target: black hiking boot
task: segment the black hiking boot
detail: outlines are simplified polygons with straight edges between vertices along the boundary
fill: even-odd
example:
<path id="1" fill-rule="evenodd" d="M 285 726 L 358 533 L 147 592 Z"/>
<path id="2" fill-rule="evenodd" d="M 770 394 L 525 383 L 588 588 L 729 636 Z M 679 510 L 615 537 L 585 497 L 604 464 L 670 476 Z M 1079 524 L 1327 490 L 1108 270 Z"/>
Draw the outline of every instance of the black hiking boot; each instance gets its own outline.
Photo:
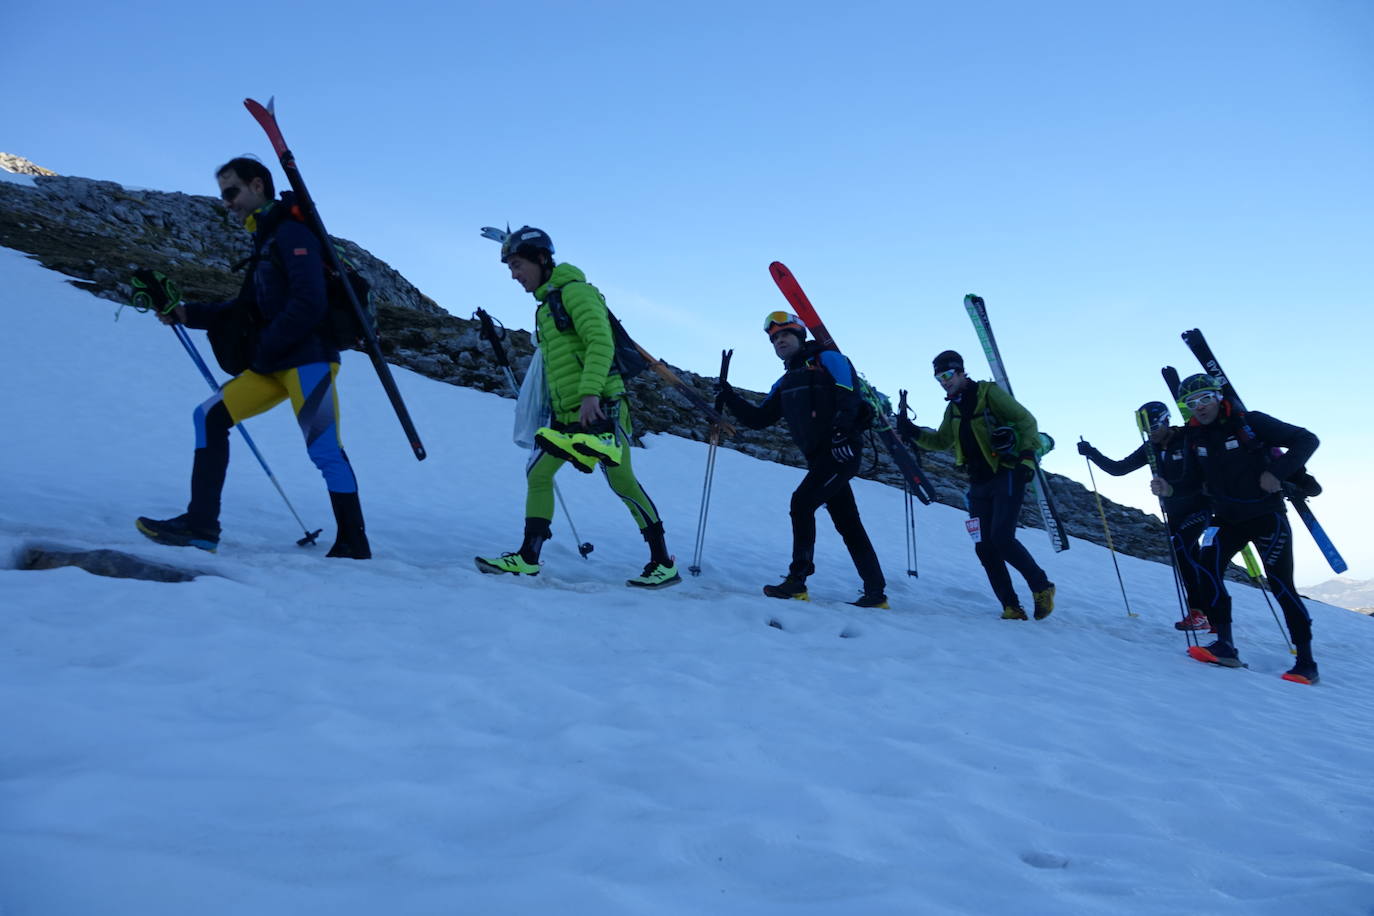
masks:
<path id="1" fill-rule="evenodd" d="M 805 580 L 795 578 L 789 575 L 778 585 L 764 585 L 763 592 L 767 597 L 782 599 L 809 600 L 809 595 L 806 587 Z"/>
<path id="2" fill-rule="evenodd" d="M 217 524 L 212 528 L 191 527 L 187 513 L 173 518 L 162 521 L 140 516 L 136 521 L 136 528 L 147 537 L 155 542 L 171 546 L 194 547 L 212 553 L 216 553 L 221 531 Z"/>

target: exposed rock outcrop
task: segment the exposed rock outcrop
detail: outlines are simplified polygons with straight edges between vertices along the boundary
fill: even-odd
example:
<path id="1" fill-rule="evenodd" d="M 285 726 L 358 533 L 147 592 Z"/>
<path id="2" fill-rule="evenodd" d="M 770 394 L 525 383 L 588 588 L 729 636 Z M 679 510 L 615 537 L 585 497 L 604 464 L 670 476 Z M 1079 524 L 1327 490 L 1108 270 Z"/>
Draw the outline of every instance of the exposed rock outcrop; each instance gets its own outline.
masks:
<path id="1" fill-rule="evenodd" d="M 158 268 L 178 278 L 188 299 L 231 299 L 240 283 L 232 267 L 248 253 L 245 239 L 217 198 L 179 193 L 127 189 L 113 182 L 55 175 L 19 157 L 0 153 L 0 167 L 34 176 L 32 185 L 0 182 L 0 246 L 21 250 L 100 297 L 122 302 L 129 296 L 128 276 L 135 267 Z M 391 362 L 451 384 L 505 394 L 505 382 L 472 320 L 454 317 L 383 262 L 350 241 L 335 240 L 373 283 L 384 353 Z M 640 431 L 668 432 L 705 442 L 709 425 L 653 373 L 646 372 L 629 385 L 636 404 L 636 426 Z M 1168 563 L 1166 540 L 1159 520 L 1140 511 L 1104 500 L 1115 547 L 1124 553 Z M 1074 480 L 1050 474 L 1053 492 L 1070 534 L 1104 544 L 1101 522 L 1093 495 Z M 796 466 L 801 460 L 783 430 L 741 431 L 722 444 L 757 457 Z M 927 454 L 922 458 L 941 503 L 963 507 L 964 479 L 944 454 Z M 868 452 L 863 476 L 899 486 L 901 479 L 887 455 Z M 520 375 L 533 354 L 529 332 L 511 329 L 505 342 Z M 676 372 L 708 401 L 714 396 L 713 379 L 683 369 Z M 1034 507 L 1028 505 L 1021 519 L 1026 526 L 1040 525 Z M 468 312 L 468 303 L 448 303 L 455 312 Z"/>

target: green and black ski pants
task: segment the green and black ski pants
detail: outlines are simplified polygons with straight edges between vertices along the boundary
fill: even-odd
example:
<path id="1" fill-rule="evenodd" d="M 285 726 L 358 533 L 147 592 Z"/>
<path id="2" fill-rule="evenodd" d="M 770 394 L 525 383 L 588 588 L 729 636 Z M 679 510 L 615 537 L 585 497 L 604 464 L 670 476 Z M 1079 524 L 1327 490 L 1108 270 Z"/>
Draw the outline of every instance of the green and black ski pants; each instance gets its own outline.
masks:
<path id="1" fill-rule="evenodd" d="M 616 443 L 622 447 L 622 458 L 618 467 L 600 466 L 608 483 L 627 508 L 641 532 L 662 522 L 656 507 L 637 479 L 633 470 L 631 440 L 633 433 L 633 423 L 630 409 L 624 398 L 602 401 L 603 410 L 607 415 L 607 430 L 614 433 Z M 541 519 L 548 523 L 553 518 L 555 506 L 554 476 L 567 462 L 536 448 L 526 469 L 527 494 L 525 515 L 527 519 Z M 584 432 L 578 424 L 554 424 L 554 428 L 569 432 Z M 595 433 L 603 430 L 590 430 Z"/>

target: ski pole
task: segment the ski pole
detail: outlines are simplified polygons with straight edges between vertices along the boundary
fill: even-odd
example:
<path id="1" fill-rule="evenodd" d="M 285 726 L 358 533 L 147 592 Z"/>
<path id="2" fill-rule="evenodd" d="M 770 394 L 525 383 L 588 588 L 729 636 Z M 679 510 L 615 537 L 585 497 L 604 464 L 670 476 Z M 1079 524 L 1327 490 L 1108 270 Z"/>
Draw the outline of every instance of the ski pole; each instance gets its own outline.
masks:
<path id="1" fill-rule="evenodd" d="M 1101 498 L 1096 486 L 1091 462 L 1085 455 L 1085 462 L 1088 466 L 1089 474 L 1099 513 L 1103 523 L 1106 539 L 1119 582 L 1128 617 L 1138 617 L 1139 615 L 1131 611 L 1123 579 L 1120 570 Z M 1080 442 L 1085 441 L 1080 435 Z"/>
<path id="2" fill-rule="evenodd" d="M 688 568 L 691 576 L 698 576 L 702 573 L 701 562 L 716 459 L 722 429 L 720 423 L 713 423 L 711 427 L 705 473 L 699 511 L 697 529 L 692 563 Z M 729 363 L 733 353 L 732 349 L 722 351 L 720 381 L 723 385 L 728 379 Z"/>
<path id="3" fill-rule="evenodd" d="M 478 308 L 473 316 L 481 325 L 479 335 L 491 345 L 496 360 L 510 389 L 518 401 L 520 390 L 501 340 L 505 332 L 503 325 L 498 333 L 497 327 L 498 323 L 482 308 Z M 558 504 L 571 531 L 580 556 L 585 559 L 594 551 L 594 544 L 581 540 L 561 492 L 555 480 L 553 487 Z"/>
<path id="4" fill-rule="evenodd" d="M 297 523 L 302 527 L 304 536 L 296 541 L 299 546 L 314 545 L 322 529 L 311 532 L 303 522 L 253 440 L 244 426 L 240 422 L 236 427 L 268 477 L 281 496 Z M 175 324 L 170 326 L 212 390 L 216 392 L 220 391 L 220 387 L 186 330 L 181 324 Z"/>
<path id="5" fill-rule="evenodd" d="M 904 479 L 904 501 L 907 573 L 908 577 L 919 577 L 917 569 L 917 551 L 914 497 L 910 484 Z M 907 401 L 908 389 L 899 389 L 898 415 L 905 419 L 910 409 Z"/>
<path id="6" fill-rule="evenodd" d="M 1262 573 L 1262 569 L 1249 543 L 1242 548 L 1242 555 L 1247 574 L 1260 589 L 1275 621 L 1279 628 L 1290 654 L 1296 655 L 1296 651 L 1288 637 L 1287 630 L 1279 618 L 1270 597 L 1270 591 L 1266 580 Z"/>

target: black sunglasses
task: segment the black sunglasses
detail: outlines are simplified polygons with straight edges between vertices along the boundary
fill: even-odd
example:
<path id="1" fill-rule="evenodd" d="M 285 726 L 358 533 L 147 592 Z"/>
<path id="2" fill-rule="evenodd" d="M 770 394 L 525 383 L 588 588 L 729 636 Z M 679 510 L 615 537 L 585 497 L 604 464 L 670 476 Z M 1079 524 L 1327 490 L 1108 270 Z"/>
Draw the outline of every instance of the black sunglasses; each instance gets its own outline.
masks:
<path id="1" fill-rule="evenodd" d="M 232 203 L 242 190 L 242 186 L 232 186 L 222 190 L 220 195 L 223 201 L 227 203 Z"/>

